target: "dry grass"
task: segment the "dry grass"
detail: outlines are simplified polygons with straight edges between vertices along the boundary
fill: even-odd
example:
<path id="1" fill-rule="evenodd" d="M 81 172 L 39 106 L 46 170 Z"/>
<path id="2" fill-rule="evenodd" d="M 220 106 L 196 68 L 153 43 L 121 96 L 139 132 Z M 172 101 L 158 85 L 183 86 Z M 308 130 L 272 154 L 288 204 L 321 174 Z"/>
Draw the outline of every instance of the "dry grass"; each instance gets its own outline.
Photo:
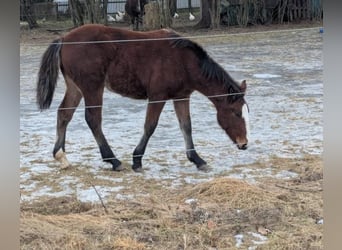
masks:
<path id="1" fill-rule="evenodd" d="M 185 194 L 186 197 L 194 197 L 202 201 L 207 202 L 211 202 L 220 204 L 225 203 L 229 204 L 232 207 L 237 209 L 246 208 L 246 205 L 250 204 L 253 206 L 259 205 L 260 203 L 265 204 L 265 202 L 270 203 L 275 202 L 274 198 L 272 194 L 256 186 L 243 181 L 231 178 L 219 177 L 211 181 L 205 182 L 197 185 L 187 192 Z"/>
<path id="2" fill-rule="evenodd" d="M 317 224 L 318 219 L 322 219 L 322 161 L 320 157 L 313 157 L 307 156 L 300 159 L 288 159 L 274 158 L 264 165 L 270 165 L 274 167 L 274 171 L 289 170 L 296 171 L 298 177 L 286 180 L 282 180 L 270 177 L 261 178 L 254 185 L 245 181 L 224 177 L 218 177 L 212 180 L 195 185 L 187 185 L 174 189 L 158 186 L 158 182 L 143 186 L 141 181 L 137 181 L 136 186 L 130 183 L 132 192 L 140 188 L 149 195 L 130 200 L 118 200 L 106 201 L 107 214 L 101 205 L 83 203 L 73 198 L 59 198 L 31 203 L 22 203 L 20 219 L 21 223 L 20 234 L 21 249 L 212 249 L 236 249 L 234 235 L 239 233 L 245 235 L 242 249 L 252 246 L 255 239 L 248 232 L 257 232 L 268 237 L 264 244 L 258 246 L 258 249 L 322 249 L 322 225 Z M 247 167 L 261 168 L 261 162 Z"/>

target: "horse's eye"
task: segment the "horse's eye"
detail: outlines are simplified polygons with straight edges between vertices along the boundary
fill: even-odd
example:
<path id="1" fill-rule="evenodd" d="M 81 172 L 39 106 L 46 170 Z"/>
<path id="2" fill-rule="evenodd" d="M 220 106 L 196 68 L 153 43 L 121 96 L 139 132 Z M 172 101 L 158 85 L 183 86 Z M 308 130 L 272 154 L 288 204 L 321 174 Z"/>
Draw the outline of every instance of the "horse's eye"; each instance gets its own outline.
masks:
<path id="1" fill-rule="evenodd" d="M 242 117 L 242 111 L 232 110 L 232 112 L 235 116 L 240 117 Z"/>

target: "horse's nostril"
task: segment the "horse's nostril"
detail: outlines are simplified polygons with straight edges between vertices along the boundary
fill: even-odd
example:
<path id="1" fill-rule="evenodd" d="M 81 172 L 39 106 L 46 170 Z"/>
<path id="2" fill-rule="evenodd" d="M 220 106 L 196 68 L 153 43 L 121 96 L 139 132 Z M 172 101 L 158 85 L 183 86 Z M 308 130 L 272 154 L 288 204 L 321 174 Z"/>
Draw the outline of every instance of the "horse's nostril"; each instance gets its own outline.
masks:
<path id="1" fill-rule="evenodd" d="M 242 150 L 246 150 L 248 148 L 247 144 L 241 144 L 243 145 L 238 144 L 238 148 Z"/>

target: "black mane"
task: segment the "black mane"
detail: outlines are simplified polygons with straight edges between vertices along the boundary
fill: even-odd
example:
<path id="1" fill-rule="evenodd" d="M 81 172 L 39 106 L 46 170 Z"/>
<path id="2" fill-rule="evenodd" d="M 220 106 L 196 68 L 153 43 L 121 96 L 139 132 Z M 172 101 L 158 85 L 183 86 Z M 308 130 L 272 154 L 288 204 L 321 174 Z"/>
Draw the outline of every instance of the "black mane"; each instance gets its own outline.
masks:
<path id="1" fill-rule="evenodd" d="M 185 48 L 189 49 L 194 52 L 199 60 L 199 65 L 201 68 L 203 75 L 209 80 L 216 80 L 224 83 L 227 87 L 229 93 L 240 93 L 241 91 L 240 87 L 230 75 L 217 63 L 213 60 L 201 46 L 194 42 L 187 39 L 182 38 L 176 39 L 171 41 L 173 48 Z M 236 95 L 232 95 L 233 99 L 235 99 Z"/>

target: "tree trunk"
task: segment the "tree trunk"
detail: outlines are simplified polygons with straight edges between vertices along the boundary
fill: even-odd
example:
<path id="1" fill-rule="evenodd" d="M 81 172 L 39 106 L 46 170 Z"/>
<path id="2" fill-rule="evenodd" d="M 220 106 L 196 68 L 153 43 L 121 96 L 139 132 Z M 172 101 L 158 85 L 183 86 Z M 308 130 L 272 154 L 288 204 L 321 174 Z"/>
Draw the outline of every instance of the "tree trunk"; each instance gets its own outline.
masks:
<path id="1" fill-rule="evenodd" d="M 172 26 L 172 19 L 170 11 L 170 4 L 171 0 L 161 0 L 157 1 L 151 1 L 147 4 L 145 5 L 144 26 L 145 30 L 150 30 L 163 28 L 167 28 Z"/>
<path id="2" fill-rule="evenodd" d="M 172 18 L 176 12 L 177 8 L 177 0 L 169 0 L 169 4 L 170 14 Z"/>
<path id="3" fill-rule="evenodd" d="M 104 20 L 104 25 L 106 25 L 107 27 L 108 23 L 107 16 L 107 12 L 108 0 L 103 0 L 103 9 L 102 13 Z"/>
<path id="4" fill-rule="evenodd" d="M 172 23 L 172 19 L 170 11 L 170 1 L 172 0 L 159 0 L 160 5 L 161 17 L 161 26 L 162 28 L 166 28 L 171 27 Z"/>
<path id="5" fill-rule="evenodd" d="M 71 15 L 73 22 L 73 23 L 75 27 L 80 26 L 84 24 L 84 10 L 82 5 L 80 1 L 78 0 L 69 0 L 69 6 Z"/>
<path id="6" fill-rule="evenodd" d="M 85 5 L 87 12 L 87 16 L 90 23 L 94 23 L 95 15 L 94 16 L 95 7 L 94 0 L 85 0 Z"/>
<path id="7" fill-rule="evenodd" d="M 32 0 L 20 0 L 20 4 L 23 11 L 24 17 L 24 19 L 28 22 L 29 28 L 30 29 L 37 28 L 38 26 L 35 15 L 34 15 L 33 11 L 33 7 Z"/>
<path id="8" fill-rule="evenodd" d="M 145 13 L 143 21 L 144 23 L 143 25 L 145 30 L 153 30 L 158 29 L 161 27 L 160 8 L 159 3 L 156 1 L 151 1 L 145 5 Z"/>
<path id="9" fill-rule="evenodd" d="M 201 0 L 201 19 L 195 26 L 195 28 L 218 28 L 220 24 L 220 0 Z"/>
<path id="10" fill-rule="evenodd" d="M 88 21 L 91 23 L 99 23 L 100 19 L 100 1 L 98 0 L 85 0 L 85 6 L 87 10 Z"/>
<path id="11" fill-rule="evenodd" d="M 211 28 L 219 28 L 220 24 L 220 9 L 221 3 L 220 5 L 220 0 L 212 0 L 208 2 L 211 4 L 211 5 L 209 9 L 210 14 L 211 18 Z"/>

